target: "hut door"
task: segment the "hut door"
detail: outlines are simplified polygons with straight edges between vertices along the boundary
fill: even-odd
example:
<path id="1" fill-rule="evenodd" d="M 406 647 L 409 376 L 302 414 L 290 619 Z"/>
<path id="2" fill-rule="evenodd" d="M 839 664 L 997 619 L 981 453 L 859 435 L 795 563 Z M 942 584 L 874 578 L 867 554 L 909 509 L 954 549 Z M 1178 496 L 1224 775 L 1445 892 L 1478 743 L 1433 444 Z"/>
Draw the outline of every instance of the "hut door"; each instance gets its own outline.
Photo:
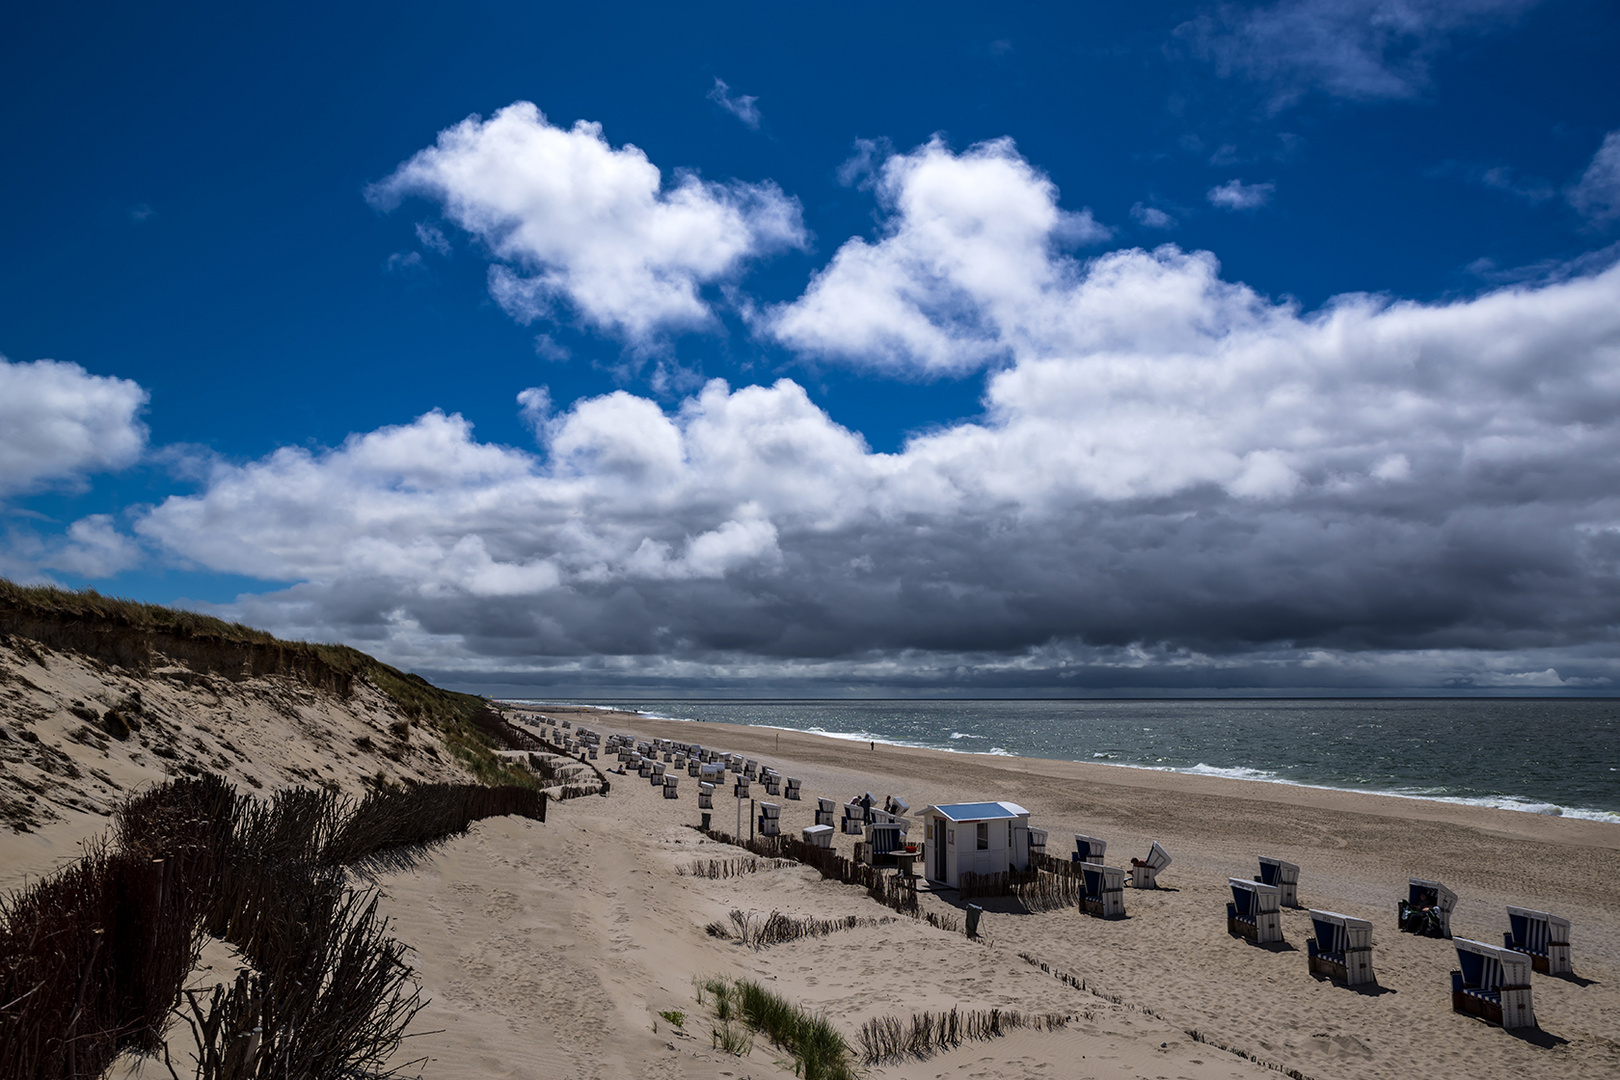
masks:
<path id="1" fill-rule="evenodd" d="M 946 826 L 944 820 L 936 820 L 934 828 L 936 841 L 934 847 L 937 852 L 935 880 L 946 881 L 947 856 L 945 840 Z"/>

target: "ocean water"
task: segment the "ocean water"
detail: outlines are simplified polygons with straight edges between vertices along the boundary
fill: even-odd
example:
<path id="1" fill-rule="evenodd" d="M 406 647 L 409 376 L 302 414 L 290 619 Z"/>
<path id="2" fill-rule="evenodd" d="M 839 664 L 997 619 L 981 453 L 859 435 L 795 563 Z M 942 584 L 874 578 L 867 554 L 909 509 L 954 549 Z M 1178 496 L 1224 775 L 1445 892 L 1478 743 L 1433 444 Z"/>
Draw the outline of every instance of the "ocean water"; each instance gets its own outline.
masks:
<path id="1" fill-rule="evenodd" d="M 1291 700 L 966 701 L 842 700 L 632 700 L 583 702 L 668 718 L 769 726 L 841 737 L 952 751 L 1060 759 L 1433 799 L 1620 823 L 1620 700 L 1518 699 L 1299 699 Z"/>

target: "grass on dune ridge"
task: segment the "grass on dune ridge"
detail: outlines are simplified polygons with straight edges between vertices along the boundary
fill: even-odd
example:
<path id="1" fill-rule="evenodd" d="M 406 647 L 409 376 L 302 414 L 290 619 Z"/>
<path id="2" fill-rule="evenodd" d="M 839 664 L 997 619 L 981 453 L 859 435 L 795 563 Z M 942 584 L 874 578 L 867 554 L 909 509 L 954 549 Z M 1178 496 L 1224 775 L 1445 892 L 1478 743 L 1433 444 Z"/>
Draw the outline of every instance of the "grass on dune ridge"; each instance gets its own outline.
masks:
<path id="1" fill-rule="evenodd" d="M 201 613 L 103 595 L 92 589 L 70 590 L 54 586 L 24 586 L 0 577 L 0 631 L 54 648 L 86 653 L 113 665 L 136 670 L 148 666 L 154 653 L 161 652 L 189 666 L 203 666 L 233 677 L 244 671 L 285 673 L 346 697 L 355 679 L 364 679 L 390 698 L 403 718 L 432 727 L 454 757 L 482 783 L 534 786 L 536 782 L 526 771 L 509 766 L 493 753 L 496 744 L 472 720 L 490 705 L 483 697 L 440 689 L 418 675 L 403 672 L 347 645 L 282 640 L 263 630 Z"/>

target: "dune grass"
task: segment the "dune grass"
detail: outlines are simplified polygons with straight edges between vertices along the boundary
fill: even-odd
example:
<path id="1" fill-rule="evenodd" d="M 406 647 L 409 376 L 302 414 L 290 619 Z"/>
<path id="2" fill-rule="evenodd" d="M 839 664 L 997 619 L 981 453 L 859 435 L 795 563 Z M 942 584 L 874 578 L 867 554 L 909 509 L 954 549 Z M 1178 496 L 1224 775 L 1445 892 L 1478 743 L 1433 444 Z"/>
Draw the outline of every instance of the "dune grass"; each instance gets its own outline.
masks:
<path id="1" fill-rule="evenodd" d="M 848 1045 L 838 1031 L 824 1015 L 813 1013 L 749 979 L 731 981 L 715 978 L 706 981 L 700 988 L 709 992 L 719 1026 L 713 1030 L 715 1045 L 730 1052 L 744 1054 L 751 1048 L 752 1040 L 743 1038 L 732 1023 L 738 1021 L 750 1032 L 762 1033 L 775 1045 L 793 1055 L 796 1074 L 807 1080 L 854 1080 L 857 1075 Z"/>

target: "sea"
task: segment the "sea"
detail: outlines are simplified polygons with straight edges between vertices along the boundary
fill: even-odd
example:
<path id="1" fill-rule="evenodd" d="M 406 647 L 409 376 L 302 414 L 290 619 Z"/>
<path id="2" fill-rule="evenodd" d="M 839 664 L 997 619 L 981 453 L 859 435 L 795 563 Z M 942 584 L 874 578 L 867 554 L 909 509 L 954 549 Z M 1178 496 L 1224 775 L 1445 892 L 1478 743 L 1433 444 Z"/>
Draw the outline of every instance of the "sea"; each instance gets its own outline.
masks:
<path id="1" fill-rule="evenodd" d="M 1418 798 L 1620 823 L 1620 700 L 1612 699 L 1426 699 L 1154 700 L 595 700 L 572 702 L 672 719 L 774 727 L 846 739 L 967 753 L 1048 758 Z"/>

